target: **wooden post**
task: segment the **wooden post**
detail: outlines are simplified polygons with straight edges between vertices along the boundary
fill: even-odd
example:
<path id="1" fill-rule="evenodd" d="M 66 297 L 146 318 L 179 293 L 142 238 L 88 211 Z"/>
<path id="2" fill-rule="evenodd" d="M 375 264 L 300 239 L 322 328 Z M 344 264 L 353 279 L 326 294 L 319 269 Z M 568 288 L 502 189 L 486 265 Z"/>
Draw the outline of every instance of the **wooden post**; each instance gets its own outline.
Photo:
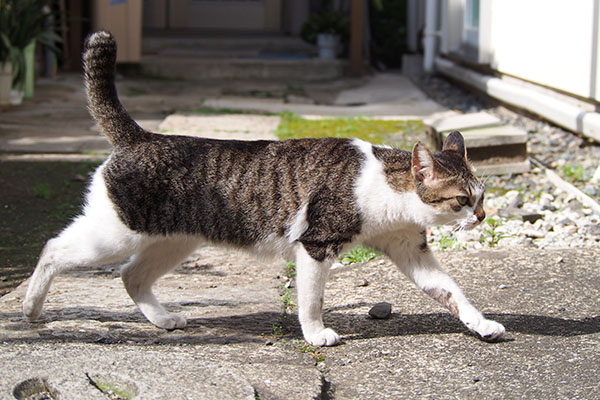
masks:
<path id="1" fill-rule="evenodd" d="M 363 30 L 364 8 L 364 0 L 352 0 L 351 7 L 351 24 L 350 47 L 350 75 L 356 77 L 364 75 L 363 45 Z"/>

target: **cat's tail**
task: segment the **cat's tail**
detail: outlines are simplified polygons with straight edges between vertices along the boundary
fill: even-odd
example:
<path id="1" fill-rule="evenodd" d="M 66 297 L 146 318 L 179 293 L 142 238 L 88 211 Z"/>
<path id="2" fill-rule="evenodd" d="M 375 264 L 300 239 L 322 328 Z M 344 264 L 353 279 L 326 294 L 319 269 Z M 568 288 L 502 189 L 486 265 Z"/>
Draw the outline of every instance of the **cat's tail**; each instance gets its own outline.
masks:
<path id="1" fill-rule="evenodd" d="M 130 116 L 119 101 L 115 84 L 117 44 L 112 34 L 107 31 L 99 31 L 90 35 L 86 41 L 83 54 L 85 84 L 90 113 L 97 122 L 113 146 L 124 146 L 134 144 L 149 134 L 140 127 Z"/>

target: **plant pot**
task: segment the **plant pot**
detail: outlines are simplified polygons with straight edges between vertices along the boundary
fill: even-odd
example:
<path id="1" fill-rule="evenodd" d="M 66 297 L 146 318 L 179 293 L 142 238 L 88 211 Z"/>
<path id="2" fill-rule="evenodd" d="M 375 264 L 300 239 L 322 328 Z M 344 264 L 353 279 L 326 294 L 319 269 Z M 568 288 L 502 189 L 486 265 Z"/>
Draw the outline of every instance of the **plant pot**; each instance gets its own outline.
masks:
<path id="1" fill-rule="evenodd" d="M 12 72 L 11 63 L 8 61 L 0 64 L 0 105 L 6 105 L 10 104 L 10 92 L 12 81 Z"/>
<path id="2" fill-rule="evenodd" d="M 21 89 L 16 89 L 14 88 L 10 90 L 10 104 L 13 105 L 18 105 L 22 104 L 22 102 L 24 95 L 24 91 Z"/>
<path id="3" fill-rule="evenodd" d="M 340 41 L 340 36 L 336 34 L 329 34 L 321 33 L 317 35 L 317 44 L 319 51 L 319 58 L 324 59 L 336 59 Z"/>
<path id="4" fill-rule="evenodd" d="M 23 49 L 25 58 L 25 77 L 24 94 L 24 98 L 32 98 L 34 93 L 35 67 L 35 58 L 36 40 L 34 39 Z"/>

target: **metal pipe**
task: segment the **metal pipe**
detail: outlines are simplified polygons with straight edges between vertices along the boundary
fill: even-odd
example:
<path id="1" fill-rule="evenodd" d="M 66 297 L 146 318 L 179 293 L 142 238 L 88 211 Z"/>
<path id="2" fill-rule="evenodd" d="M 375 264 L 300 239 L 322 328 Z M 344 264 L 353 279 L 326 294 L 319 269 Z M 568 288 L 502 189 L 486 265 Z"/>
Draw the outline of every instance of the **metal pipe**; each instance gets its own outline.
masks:
<path id="1" fill-rule="evenodd" d="M 433 72 L 437 41 L 438 32 L 437 28 L 438 0 L 426 0 L 424 40 L 424 70 L 429 73 Z"/>

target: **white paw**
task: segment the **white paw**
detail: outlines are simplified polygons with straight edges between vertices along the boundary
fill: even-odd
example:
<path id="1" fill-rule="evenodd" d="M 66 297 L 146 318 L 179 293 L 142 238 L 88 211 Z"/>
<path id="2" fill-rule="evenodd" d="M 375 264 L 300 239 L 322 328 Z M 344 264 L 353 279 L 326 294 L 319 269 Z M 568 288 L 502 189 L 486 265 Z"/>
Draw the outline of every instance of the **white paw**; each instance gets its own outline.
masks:
<path id="1" fill-rule="evenodd" d="M 185 318 L 177 314 L 166 314 L 155 317 L 151 321 L 154 325 L 160 328 L 168 330 L 181 329 L 185 328 L 187 322 Z"/>
<path id="2" fill-rule="evenodd" d="M 493 341 L 502 338 L 505 332 L 505 329 L 503 325 L 497 322 L 483 318 L 481 318 L 474 324 L 466 323 L 467 327 L 484 339 Z"/>
<path id="3" fill-rule="evenodd" d="M 305 335 L 305 340 L 311 344 L 315 346 L 334 346 L 340 342 L 340 338 L 338 334 L 330 328 L 326 328 L 315 334 L 309 335 Z"/>
<path id="4" fill-rule="evenodd" d="M 29 299 L 26 299 L 23 303 L 23 312 L 27 319 L 31 321 L 39 320 L 42 310 L 42 303 L 37 304 Z"/>

